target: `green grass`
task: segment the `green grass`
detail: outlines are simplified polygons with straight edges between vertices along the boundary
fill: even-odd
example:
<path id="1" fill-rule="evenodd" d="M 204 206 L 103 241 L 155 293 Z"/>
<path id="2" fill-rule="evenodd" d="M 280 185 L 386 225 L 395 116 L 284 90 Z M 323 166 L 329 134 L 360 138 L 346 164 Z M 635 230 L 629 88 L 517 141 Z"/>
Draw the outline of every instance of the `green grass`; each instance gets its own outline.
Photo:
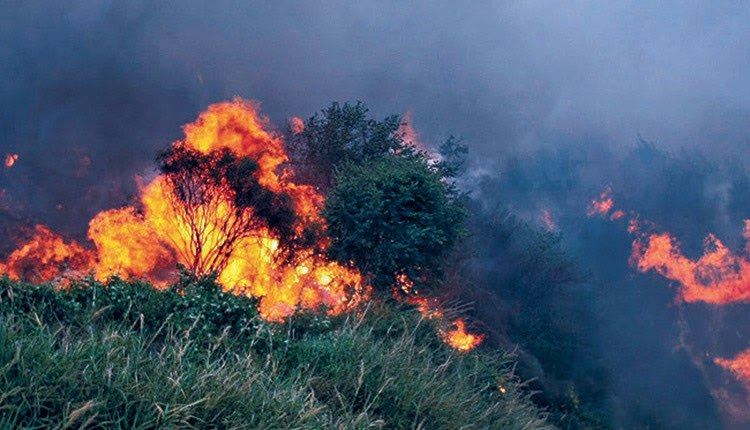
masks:
<path id="1" fill-rule="evenodd" d="M 258 316 L 254 300 L 222 293 L 212 279 L 184 275 L 178 284 L 162 292 L 145 283 L 112 279 L 105 285 L 89 279 L 75 282 L 63 292 L 49 285 L 32 285 L 0 278 L 0 428 L 143 428 L 355 429 L 376 428 L 449 429 L 472 428 L 530 429 L 547 427 L 543 413 L 533 405 L 525 389 L 514 376 L 512 356 L 485 347 L 462 355 L 441 342 L 431 321 L 422 319 L 415 310 L 375 303 L 357 313 L 332 317 L 301 313 L 282 324 L 268 324 Z M 501 394 L 499 383 L 508 391 Z"/>

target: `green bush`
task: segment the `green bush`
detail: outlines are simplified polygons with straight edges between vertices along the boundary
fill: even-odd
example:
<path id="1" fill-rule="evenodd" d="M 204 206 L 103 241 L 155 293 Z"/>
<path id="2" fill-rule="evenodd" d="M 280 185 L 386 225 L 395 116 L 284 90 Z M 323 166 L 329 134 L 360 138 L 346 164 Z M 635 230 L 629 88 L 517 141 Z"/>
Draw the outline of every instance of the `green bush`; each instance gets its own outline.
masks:
<path id="1" fill-rule="evenodd" d="M 389 294 L 393 285 L 398 285 L 398 276 L 405 275 L 418 287 L 433 287 L 439 282 L 446 257 L 462 235 L 462 222 L 467 213 L 449 187 L 442 179 L 439 172 L 429 166 L 427 160 L 419 156 L 402 156 L 393 155 L 360 164 L 347 166 L 338 173 L 335 186 L 327 198 L 323 216 L 328 221 L 328 233 L 331 238 L 330 255 L 342 263 L 352 262 L 361 272 L 369 275 L 373 286 Z"/>

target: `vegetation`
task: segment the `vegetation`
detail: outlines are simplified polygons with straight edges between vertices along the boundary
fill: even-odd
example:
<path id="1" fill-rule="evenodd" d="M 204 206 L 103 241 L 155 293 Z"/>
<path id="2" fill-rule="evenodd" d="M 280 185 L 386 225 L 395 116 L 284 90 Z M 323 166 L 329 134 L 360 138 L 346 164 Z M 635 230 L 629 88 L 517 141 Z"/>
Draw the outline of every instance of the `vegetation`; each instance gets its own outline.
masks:
<path id="1" fill-rule="evenodd" d="M 330 106 L 306 120 L 303 132 L 289 136 L 290 151 L 295 164 L 295 171 L 302 181 L 315 185 L 319 189 L 326 193 L 334 184 L 335 170 L 340 165 L 352 162 L 363 162 L 381 157 L 387 154 L 404 150 L 402 137 L 397 132 L 402 123 L 401 116 L 391 115 L 380 121 L 370 118 L 368 108 L 361 102 L 340 104 L 334 101 Z"/>
<path id="2" fill-rule="evenodd" d="M 560 234 L 537 229 L 504 210 L 490 211 L 475 206 L 474 211 L 477 215 L 468 223 L 472 234 L 467 244 L 475 253 L 464 266 L 464 275 L 468 281 L 463 287 L 463 299 L 475 301 L 475 317 L 500 333 L 501 344 L 519 346 L 519 373 L 525 378 L 535 378 L 530 386 L 540 391 L 534 401 L 550 410 L 550 420 L 560 427 L 569 429 L 592 428 L 607 428 L 606 398 L 609 376 L 596 352 L 587 339 L 591 339 L 592 315 L 585 305 L 591 298 L 587 275 L 563 247 Z"/>
<path id="3" fill-rule="evenodd" d="M 350 165 L 340 171 L 336 178 L 336 185 L 327 198 L 324 216 L 328 223 L 328 233 L 331 238 L 330 255 L 342 262 L 352 261 L 362 273 L 370 274 L 373 287 L 387 292 L 404 275 L 418 287 L 433 286 L 440 280 L 445 258 L 460 238 L 465 211 L 436 171 L 422 157 L 390 155 L 358 165 Z"/>
<path id="4" fill-rule="evenodd" d="M 178 283 L 161 291 L 144 282 L 112 279 L 104 285 L 88 278 L 63 287 L 19 283 L 0 277 L 0 427 L 5 428 L 348 428 L 545 428 L 544 419 L 514 375 L 511 357 L 499 351 L 481 350 L 461 355 L 439 341 L 435 328 L 415 311 L 374 304 L 357 314 L 328 317 L 301 313 L 281 325 L 268 324 L 259 318 L 252 299 L 221 292 L 212 278 L 184 274 Z"/>
<path id="5" fill-rule="evenodd" d="M 394 115 L 378 120 L 371 118 L 365 105 L 361 103 L 335 103 L 307 120 L 303 130 L 289 137 L 292 161 L 300 179 L 315 186 L 327 194 L 325 216 L 331 241 L 329 254 L 343 264 L 353 263 L 377 289 L 389 294 L 393 286 L 404 276 L 419 289 L 433 287 L 439 283 L 445 259 L 461 237 L 462 223 L 466 216 L 462 197 L 450 180 L 460 171 L 467 149 L 451 136 L 441 148 L 442 160 L 438 161 L 404 141 L 400 128 L 404 124 L 400 116 Z"/>
<path id="6" fill-rule="evenodd" d="M 261 186 L 257 161 L 225 151 L 204 153 L 177 145 L 159 155 L 160 168 L 170 191 L 168 206 L 190 232 L 177 247 L 189 266 L 175 285 L 161 291 L 144 282 L 111 279 L 104 284 L 88 279 L 67 283 L 65 288 L 0 280 L 0 364 L 0 422 L 0 427 L 41 427 L 404 428 L 545 428 L 546 418 L 561 428 L 602 428 L 608 425 L 603 403 L 607 377 L 591 348 L 582 342 L 591 323 L 581 304 L 586 302 L 585 280 L 573 259 L 562 249 L 560 235 L 537 229 L 492 205 L 493 188 L 484 183 L 483 201 L 471 200 L 453 182 L 465 169 L 466 147 L 451 136 L 441 147 L 439 161 L 405 144 L 399 134 L 400 116 L 374 121 L 363 104 L 333 104 L 291 135 L 291 160 L 300 179 L 324 191 L 326 228 L 311 222 L 300 235 L 291 195 Z M 395 303 L 377 301 L 353 314 L 323 318 L 324 313 L 297 313 L 284 324 L 268 324 L 259 317 L 254 299 L 222 293 L 211 274 L 221 270 L 238 242 L 259 229 L 268 229 L 293 254 L 296 248 L 326 243 L 328 256 L 346 265 L 353 264 L 383 296 L 402 286 L 405 292 L 430 290 L 443 301 L 455 299 L 460 312 L 472 311 L 472 318 L 486 329 L 489 346 L 462 355 L 444 344 L 440 337 L 445 325 Z M 518 375 L 530 383 L 520 384 L 512 357 L 502 351 L 518 347 Z M 469 204 L 474 212 L 468 223 L 469 240 L 462 242 Z M 205 249 L 216 228 L 222 232 L 214 248 Z M 443 272 L 452 274 L 446 283 Z"/>
<path id="7" fill-rule="evenodd" d="M 187 229 L 187 234 L 177 235 L 179 243 L 173 244 L 192 270 L 201 274 L 221 271 L 226 265 L 234 249 L 241 240 L 255 234 L 262 228 L 266 228 L 283 243 L 291 242 L 294 235 L 293 225 L 297 221 L 291 197 L 283 192 L 277 193 L 261 185 L 255 173 L 259 168 L 257 161 L 250 157 L 239 157 L 227 149 L 214 151 L 207 154 L 178 145 L 171 147 L 159 155 L 160 169 L 169 187 L 164 196 L 169 201 L 173 216 Z"/>

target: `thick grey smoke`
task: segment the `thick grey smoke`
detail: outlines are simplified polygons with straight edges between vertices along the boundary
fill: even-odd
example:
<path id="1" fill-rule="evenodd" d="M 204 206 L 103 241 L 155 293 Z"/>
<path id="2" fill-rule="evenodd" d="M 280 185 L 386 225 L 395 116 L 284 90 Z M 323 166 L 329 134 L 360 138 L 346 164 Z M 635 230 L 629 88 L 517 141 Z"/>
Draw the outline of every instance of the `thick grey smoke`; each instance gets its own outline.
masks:
<path id="1" fill-rule="evenodd" d="M 547 203 L 570 214 L 603 185 L 629 176 L 607 177 L 625 149 L 634 147 L 638 134 L 666 149 L 696 148 L 722 159 L 745 155 L 750 136 L 750 6 L 740 1 L 601 2 L 597 1 L 416 2 L 376 1 L 281 2 L 277 1 L 73 1 L 4 0 L 0 13 L 0 156 L 17 152 L 19 159 L 13 168 L 0 167 L 0 223 L 30 218 L 83 238 L 89 218 L 99 210 L 127 203 L 137 191 L 136 175 L 152 176 L 156 151 L 181 135 L 180 125 L 193 120 L 205 106 L 237 95 L 261 101 L 264 113 L 280 125 L 290 116 L 308 116 L 335 100 L 363 100 L 377 116 L 411 111 L 415 128 L 428 143 L 436 144 L 450 134 L 462 137 L 477 161 L 476 170 L 505 176 L 520 153 L 518 164 L 531 172 L 518 175 L 516 186 L 491 198 L 506 198 L 521 210 L 535 211 Z M 632 402 L 652 400 L 679 410 L 680 399 L 708 399 L 707 391 L 687 398 L 684 391 L 701 385 L 693 374 L 672 393 L 654 388 L 667 385 L 685 363 L 685 356 L 661 374 L 657 365 L 644 373 L 653 381 L 630 391 L 621 377 L 618 411 L 638 409 Z M 568 174 L 572 165 L 554 158 L 566 151 L 573 153 L 573 163 L 589 163 L 567 187 L 553 176 Z M 690 232 L 690 240 L 699 240 L 708 230 L 699 218 L 691 225 L 687 213 L 674 228 Z M 646 295 L 661 319 L 670 320 L 675 312 L 667 308 L 670 294 L 661 292 L 666 297 Z M 528 155 L 543 147 L 553 148 L 551 160 L 529 161 Z M 718 229 L 730 221 L 723 212 L 702 217 Z M 543 203 L 536 202 L 534 193 L 551 189 L 536 184 L 540 178 L 554 187 Z M 640 307 L 631 293 L 622 293 L 625 311 Z M 624 374 L 636 378 L 639 369 L 623 357 Z M 638 333 L 617 328 L 607 333 L 623 333 L 622 339 L 638 339 Z M 716 192 L 729 189 L 724 176 L 711 183 Z M 670 358 L 663 346 L 651 363 Z M 658 214 L 661 201 L 642 205 Z M 617 304 L 606 303 L 603 308 L 612 313 Z M 612 351 L 625 343 L 602 345 Z M 716 211 L 725 211 L 726 205 L 716 203 Z M 673 319 L 662 330 L 673 330 Z M 653 399 L 634 398 L 653 393 Z"/>

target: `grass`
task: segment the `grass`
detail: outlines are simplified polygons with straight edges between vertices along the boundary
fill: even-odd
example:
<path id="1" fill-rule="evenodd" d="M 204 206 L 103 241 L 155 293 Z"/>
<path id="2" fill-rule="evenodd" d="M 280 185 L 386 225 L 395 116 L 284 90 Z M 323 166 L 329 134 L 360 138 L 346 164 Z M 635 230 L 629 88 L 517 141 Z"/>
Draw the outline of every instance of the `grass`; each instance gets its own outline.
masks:
<path id="1" fill-rule="evenodd" d="M 268 324 L 259 317 L 253 299 L 222 293 L 212 278 L 196 278 L 185 273 L 178 283 L 163 292 L 143 282 L 112 279 L 104 285 L 89 279 L 74 281 L 66 288 L 22 283 L 0 277 L 0 428 L 142 428 L 357 429 L 375 428 L 524 429 L 548 427 L 543 412 L 534 406 L 525 387 L 514 377 L 512 356 L 487 348 L 461 354 L 441 342 L 432 323 L 410 309 L 374 303 L 356 313 L 332 317 L 309 313 L 296 315 L 283 324 Z"/>

